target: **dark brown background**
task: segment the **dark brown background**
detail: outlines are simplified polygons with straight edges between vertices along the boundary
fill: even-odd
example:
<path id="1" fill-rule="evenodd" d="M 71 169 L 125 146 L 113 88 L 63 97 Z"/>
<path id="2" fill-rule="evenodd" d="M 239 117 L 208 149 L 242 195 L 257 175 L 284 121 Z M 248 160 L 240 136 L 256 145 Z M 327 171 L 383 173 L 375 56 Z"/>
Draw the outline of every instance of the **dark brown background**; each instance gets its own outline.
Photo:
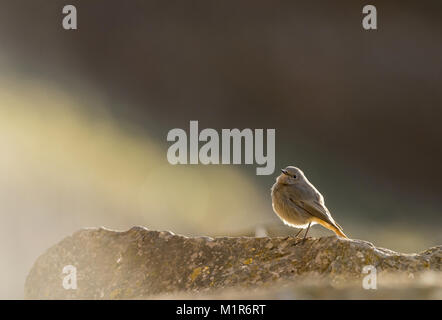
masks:
<path id="1" fill-rule="evenodd" d="M 377 3 L 379 30 L 368 32 L 361 27 L 363 1 L 252 1 L 71 1 L 78 9 L 79 31 L 67 32 L 58 27 L 60 14 L 64 1 L 41 1 L 1 1 L 0 28 L 2 51 L 20 61 L 23 70 L 70 84 L 72 73 L 86 77 L 109 95 L 111 110 L 125 120 L 145 126 L 145 115 L 153 116 L 158 126 L 158 137 L 163 137 L 165 128 L 187 126 L 190 119 L 197 119 L 203 126 L 216 128 L 249 127 L 277 128 L 278 138 L 278 159 L 303 157 L 290 145 L 300 141 L 378 176 L 385 177 L 387 183 L 412 192 L 424 192 L 437 198 L 442 190 L 441 149 L 442 81 L 442 6 L 439 1 L 392 1 Z M 122 99 L 138 102 L 132 106 L 121 107 L 117 102 Z"/>

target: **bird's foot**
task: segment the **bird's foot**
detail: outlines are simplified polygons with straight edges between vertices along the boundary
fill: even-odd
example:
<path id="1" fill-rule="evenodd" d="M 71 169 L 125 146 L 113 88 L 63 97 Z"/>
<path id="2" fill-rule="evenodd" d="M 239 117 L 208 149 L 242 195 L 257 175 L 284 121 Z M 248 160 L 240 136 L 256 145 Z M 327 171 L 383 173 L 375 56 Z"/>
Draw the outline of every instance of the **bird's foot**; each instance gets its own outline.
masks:
<path id="1" fill-rule="evenodd" d="M 307 242 L 305 241 L 311 237 L 306 238 L 308 237 L 295 237 L 296 242 L 295 242 L 294 246 L 295 244 L 295 246 L 299 244 L 302 245 L 304 245 L 305 242 Z"/>

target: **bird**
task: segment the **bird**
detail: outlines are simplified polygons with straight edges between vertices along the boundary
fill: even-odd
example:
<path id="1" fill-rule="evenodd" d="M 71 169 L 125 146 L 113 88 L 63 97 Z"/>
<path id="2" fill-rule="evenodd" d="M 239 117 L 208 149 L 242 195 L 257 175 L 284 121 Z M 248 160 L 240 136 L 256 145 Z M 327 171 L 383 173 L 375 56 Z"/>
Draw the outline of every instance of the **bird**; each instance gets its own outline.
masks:
<path id="1" fill-rule="evenodd" d="M 295 239 L 307 227 L 303 240 L 303 243 L 311 226 L 315 224 L 319 224 L 332 231 L 341 238 L 348 238 L 344 233 L 342 228 L 333 218 L 325 205 L 324 198 L 321 194 L 306 177 L 303 171 L 296 167 L 289 166 L 281 170 L 281 174 L 276 179 L 276 183 L 271 187 L 272 206 L 275 213 L 285 224 L 297 228 L 301 230 L 295 235 Z"/>

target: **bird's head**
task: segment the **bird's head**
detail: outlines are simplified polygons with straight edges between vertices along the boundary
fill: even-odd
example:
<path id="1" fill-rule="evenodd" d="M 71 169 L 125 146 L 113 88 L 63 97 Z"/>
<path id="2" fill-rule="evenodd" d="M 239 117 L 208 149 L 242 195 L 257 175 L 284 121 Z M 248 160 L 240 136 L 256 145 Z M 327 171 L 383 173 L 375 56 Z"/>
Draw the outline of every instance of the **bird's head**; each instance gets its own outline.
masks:
<path id="1" fill-rule="evenodd" d="M 277 182 L 283 184 L 289 184 L 287 185 L 295 184 L 299 182 L 304 180 L 304 173 L 298 168 L 293 166 L 289 166 L 284 169 L 281 169 L 281 173 L 277 178 Z"/>

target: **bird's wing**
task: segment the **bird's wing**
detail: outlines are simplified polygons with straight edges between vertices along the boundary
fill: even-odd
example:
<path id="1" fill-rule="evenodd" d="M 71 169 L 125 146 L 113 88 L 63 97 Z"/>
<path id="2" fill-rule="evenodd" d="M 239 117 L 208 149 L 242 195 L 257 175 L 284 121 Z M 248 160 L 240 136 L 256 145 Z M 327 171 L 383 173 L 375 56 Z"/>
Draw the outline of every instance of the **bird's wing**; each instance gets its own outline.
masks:
<path id="1" fill-rule="evenodd" d="M 320 203 L 318 201 L 314 200 L 308 200 L 310 201 L 302 200 L 295 200 L 291 198 L 290 197 L 290 201 L 295 205 L 302 208 L 303 209 L 311 215 L 324 221 L 340 229 L 341 229 L 333 219 L 326 208 Z"/>

